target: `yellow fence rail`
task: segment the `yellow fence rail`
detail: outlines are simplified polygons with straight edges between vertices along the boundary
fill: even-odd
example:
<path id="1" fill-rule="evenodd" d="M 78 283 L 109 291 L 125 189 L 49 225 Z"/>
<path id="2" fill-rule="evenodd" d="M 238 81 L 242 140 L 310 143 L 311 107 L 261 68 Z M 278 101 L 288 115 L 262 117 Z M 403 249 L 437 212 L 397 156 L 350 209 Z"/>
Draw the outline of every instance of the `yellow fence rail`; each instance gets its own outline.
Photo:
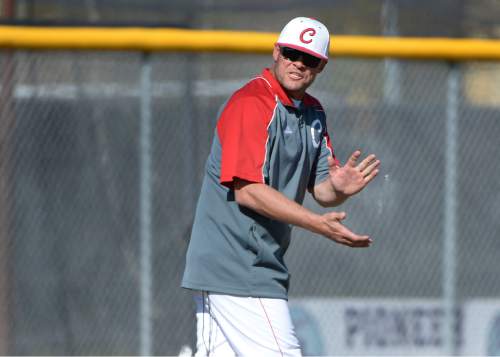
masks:
<path id="1" fill-rule="evenodd" d="M 277 33 L 208 30 L 198 30 L 167 28 L 108 28 L 86 27 L 46 27 L 0 26 L 0 48 L 47 49 L 100 50 L 182 51 L 239 52 L 268 53 L 278 37 Z M 362 36 L 339 36 L 332 36 L 330 50 L 331 56 L 370 57 L 384 57 L 451 60 L 500 60 L 500 40 L 486 39 L 413 38 Z"/>

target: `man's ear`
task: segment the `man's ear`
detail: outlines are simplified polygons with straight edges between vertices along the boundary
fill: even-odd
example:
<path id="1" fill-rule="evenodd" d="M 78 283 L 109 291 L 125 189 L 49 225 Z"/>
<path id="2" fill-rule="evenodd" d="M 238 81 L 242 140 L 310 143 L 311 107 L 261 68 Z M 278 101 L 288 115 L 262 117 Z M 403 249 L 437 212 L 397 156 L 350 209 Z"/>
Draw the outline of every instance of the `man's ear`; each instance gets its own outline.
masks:
<path id="1" fill-rule="evenodd" d="M 273 52 L 273 56 L 274 62 L 277 62 L 279 58 L 280 54 L 280 48 L 278 44 L 275 44 L 274 47 Z"/>

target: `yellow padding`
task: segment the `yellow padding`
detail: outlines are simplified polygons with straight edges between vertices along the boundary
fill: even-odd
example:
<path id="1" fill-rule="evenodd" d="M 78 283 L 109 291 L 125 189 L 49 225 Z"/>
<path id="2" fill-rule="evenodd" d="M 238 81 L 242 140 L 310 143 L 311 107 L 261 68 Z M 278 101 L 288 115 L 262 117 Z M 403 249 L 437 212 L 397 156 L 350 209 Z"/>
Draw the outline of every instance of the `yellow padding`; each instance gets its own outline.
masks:
<path id="1" fill-rule="evenodd" d="M 43 49 L 111 50 L 174 51 L 192 51 L 270 53 L 278 35 L 277 33 L 223 31 L 207 30 L 193 30 L 169 28 L 106 28 L 84 27 L 42 27 L 0 26 L 0 47 L 8 48 Z M 389 57 L 449 60 L 500 60 L 500 40 L 474 39 L 420 38 L 407 38 L 359 36 L 346 36 L 338 35 L 331 38 L 330 55 L 335 56 L 368 57 Z"/>

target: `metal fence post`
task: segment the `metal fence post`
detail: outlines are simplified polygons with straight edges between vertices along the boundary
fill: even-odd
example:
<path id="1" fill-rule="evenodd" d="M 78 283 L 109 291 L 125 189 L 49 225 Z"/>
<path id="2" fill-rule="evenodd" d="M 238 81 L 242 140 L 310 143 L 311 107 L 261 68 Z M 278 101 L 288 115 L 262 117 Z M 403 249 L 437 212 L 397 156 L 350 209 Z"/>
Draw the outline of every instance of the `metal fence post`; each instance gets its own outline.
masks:
<path id="1" fill-rule="evenodd" d="M 385 58 L 384 61 L 384 83 L 383 87 L 384 101 L 389 104 L 396 105 L 401 101 L 401 70 L 399 61 L 397 59 Z M 398 23 L 398 9 L 393 0 L 385 0 L 382 4 L 381 13 L 382 32 L 385 37 L 395 36 L 399 36 Z"/>
<path id="2" fill-rule="evenodd" d="M 151 123 L 152 117 L 151 113 L 152 97 L 151 68 L 150 53 L 144 52 L 142 56 L 141 66 L 140 107 L 140 354 L 143 356 L 150 356 L 152 351 L 152 323 L 151 319 L 152 283 L 152 256 L 151 252 L 152 232 L 152 214 L 151 163 Z"/>
<path id="3" fill-rule="evenodd" d="M 444 231 L 443 254 L 443 292 L 445 324 L 445 337 L 444 341 L 445 352 L 451 355 L 456 355 L 458 351 L 456 331 L 457 322 L 456 273 L 457 235 L 456 231 L 457 199 L 457 141 L 458 131 L 457 126 L 460 89 L 460 75 L 457 63 L 451 63 L 448 75 L 447 86 L 446 121 L 445 158 L 444 197 Z"/>
<path id="4" fill-rule="evenodd" d="M 13 203 L 11 176 L 11 134 L 15 120 L 14 104 L 13 100 L 14 84 L 14 76 L 15 64 L 14 53 L 9 51 L 5 53 L 6 58 L 0 83 L 0 355 L 7 355 L 9 351 L 8 347 L 10 343 L 9 331 L 10 327 L 9 309 L 10 301 L 10 265 L 9 261 L 12 237 L 11 227 L 12 221 L 11 215 Z"/>

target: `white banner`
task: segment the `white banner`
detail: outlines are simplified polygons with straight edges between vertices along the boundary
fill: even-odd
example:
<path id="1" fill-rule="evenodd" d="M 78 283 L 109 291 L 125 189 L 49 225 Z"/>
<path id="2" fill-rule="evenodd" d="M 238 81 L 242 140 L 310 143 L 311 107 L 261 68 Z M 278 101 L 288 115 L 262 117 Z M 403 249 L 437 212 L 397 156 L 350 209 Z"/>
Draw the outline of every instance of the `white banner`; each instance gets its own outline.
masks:
<path id="1" fill-rule="evenodd" d="M 301 341 L 304 355 L 442 355 L 447 353 L 444 339 L 446 326 L 442 301 L 435 299 L 343 299 L 311 298 L 309 299 L 290 299 L 290 306 L 298 337 Z M 458 309 L 456 319 L 457 348 L 462 354 L 475 355 L 500 355 L 500 300 L 469 300 Z"/>

